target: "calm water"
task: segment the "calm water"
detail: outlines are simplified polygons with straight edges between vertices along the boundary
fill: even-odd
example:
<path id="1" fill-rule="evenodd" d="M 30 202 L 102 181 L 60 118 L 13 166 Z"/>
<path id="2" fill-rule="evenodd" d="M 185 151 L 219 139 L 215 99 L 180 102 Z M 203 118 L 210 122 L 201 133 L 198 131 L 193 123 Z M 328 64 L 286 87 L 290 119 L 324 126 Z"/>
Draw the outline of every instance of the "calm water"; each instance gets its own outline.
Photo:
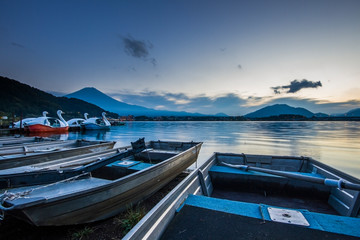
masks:
<path id="1" fill-rule="evenodd" d="M 225 152 L 280 155 L 308 156 L 332 166 L 359 178 L 360 178 L 360 122 L 129 122 L 124 126 L 112 127 L 110 131 L 105 132 L 91 131 L 83 133 L 70 133 L 61 138 L 75 139 L 82 138 L 90 140 L 111 140 L 118 141 L 118 145 L 127 145 L 141 137 L 145 137 L 145 140 L 168 140 L 191 141 L 203 141 L 204 143 L 199 157 L 198 164 L 205 161 L 214 152 Z"/>

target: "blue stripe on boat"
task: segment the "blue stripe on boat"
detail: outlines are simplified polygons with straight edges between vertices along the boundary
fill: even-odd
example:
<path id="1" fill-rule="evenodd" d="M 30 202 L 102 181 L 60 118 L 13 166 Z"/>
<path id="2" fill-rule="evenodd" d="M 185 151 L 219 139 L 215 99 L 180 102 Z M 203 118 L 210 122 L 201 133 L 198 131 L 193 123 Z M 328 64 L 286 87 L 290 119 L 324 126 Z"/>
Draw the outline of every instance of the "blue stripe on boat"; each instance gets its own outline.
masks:
<path id="1" fill-rule="evenodd" d="M 207 209 L 238 215 L 260 219 L 263 219 L 267 221 L 271 221 L 270 217 L 267 210 L 268 207 L 279 208 L 263 204 L 258 204 L 242 202 L 233 201 L 202 196 L 193 195 L 189 195 L 185 202 L 185 205 L 188 205 Z M 308 228 L 329 232 L 341 234 L 346 234 L 351 236 L 360 237 L 360 218 L 353 218 L 335 215 L 325 214 L 310 212 L 306 210 L 298 209 L 293 209 L 302 213 L 309 223 L 310 225 Z"/>

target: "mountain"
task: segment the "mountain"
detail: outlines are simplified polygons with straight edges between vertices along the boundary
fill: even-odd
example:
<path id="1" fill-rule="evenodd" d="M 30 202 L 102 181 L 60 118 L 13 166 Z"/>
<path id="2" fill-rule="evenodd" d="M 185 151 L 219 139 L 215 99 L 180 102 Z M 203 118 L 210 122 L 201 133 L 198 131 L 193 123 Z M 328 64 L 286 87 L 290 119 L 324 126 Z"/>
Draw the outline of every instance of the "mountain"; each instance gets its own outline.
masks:
<path id="1" fill-rule="evenodd" d="M 148 116 L 203 116 L 202 114 L 196 113 L 169 111 L 157 110 L 136 105 L 129 104 L 116 100 L 105 94 L 95 88 L 91 87 L 87 87 L 73 93 L 64 96 L 67 97 L 80 99 L 85 101 L 96 105 L 109 111 L 114 112 L 120 115 L 125 116 L 130 115 L 139 116 L 143 115 Z"/>
<path id="2" fill-rule="evenodd" d="M 327 117 L 331 116 L 330 115 L 323 113 L 319 112 L 321 113 L 316 113 L 315 112 L 314 117 L 322 118 Z"/>
<path id="3" fill-rule="evenodd" d="M 110 111 L 115 112 L 121 115 L 136 115 L 141 114 L 144 112 L 149 113 L 155 110 L 139 106 L 127 104 L 116 100 L 105 94 L 95 88 L 91 87 L 87 87 L 73 93 L 64 96 L 70 98 L 77 98 L 96 105 Z"/>
<path id="4" fill-rule="evenodd" d="M 351 110 L 345 114 L 347 115 L 345 116 L 350 117 L 360 117 L 360 108 L 355 109 Z"/>
<path id="5" fill-rule="evenodd" d="M 249 114 L 245 115 L 245 117 L 250 118 L 262 118 L 274 116 L 285 115 L 295 115 L 304 116 L 308 118 L 311 118 L 315 114 L 304 108 L 296 108 L 289 106 L 285 104 L 276 104 L 271 106 L 267 106 Z"/>
<path id="6" fill-rule="evenodd" d="M 36 117 L 41 115 L 43 111 L 49 112 L 49 116 L 57 116 L 56 111 L 60 109 L 66 113 L 62 115 L 67 119 L 77 117 L 82 117 L 85 112 L 89 113 L 90 116 L 100 116 L 104 109 L 79 99 L 71 99 L 64 97 L 57 97 L 33 87 L 19 82 L 15 80 L 0 76 L 0 111 L 7 115 L 11 115 L 13 114 L 19 117 L 22 115 L 24 117 Z M 110 113 L 110 116 L 116 116 L 116 115 Z"/>

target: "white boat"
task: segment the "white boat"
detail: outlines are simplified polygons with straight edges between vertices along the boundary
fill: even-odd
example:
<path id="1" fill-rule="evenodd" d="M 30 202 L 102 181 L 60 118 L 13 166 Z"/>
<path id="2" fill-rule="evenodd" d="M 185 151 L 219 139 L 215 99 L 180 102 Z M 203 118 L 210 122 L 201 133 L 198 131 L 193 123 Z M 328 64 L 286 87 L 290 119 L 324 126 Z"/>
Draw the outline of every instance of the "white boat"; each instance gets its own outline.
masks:
<path id="1" fill-rule="evenodd" d="M 69 126 L 69 130 L 79 130 L 81 129 L 81 125 L 84 121 L 88 119 L 88 117 L 87 119 L 88 113 L 84 113 L 84 118 L 74 118 L 67 121 L 67 122 Z"/>
<path id="2" fill-rule="evenodd" d="M 45 116 L 39 117 L 31 121 L 24 124 L 24 127 L 25 131 L 32 132 L 43 132 L 62 133 L 67 132 L 69 127 L 68 123 L 66 122 L 62 116 L 63 112 L 60 110 L 57 111 L 58 118 L 54 118 Z"/>
<path id="3" fill-rule="evenodd" d="M 86 120 L 81 124 L 82 128 L 86 129 L 87 130 L 106 130 L 110 129 L 111 124 L 110 123 L 107 119 L 106 117 L 106 113 L 104 111 L 102 114 L 102 118 L 94 117 Z"/>
<path id="4" fill-rule="evenodd" d="M 9 127 L 15 129 L 20 129 L 24 128 L 24 124 L 25 125 L 32 121 L 36 119 L 37 118 L 25 118 L 23 119 L 18 121 L 13 124 L 14 125 Z M 45 116 L 49 113 L 46 111 L 43 112 L 43 117 L 47 117 Z"/>

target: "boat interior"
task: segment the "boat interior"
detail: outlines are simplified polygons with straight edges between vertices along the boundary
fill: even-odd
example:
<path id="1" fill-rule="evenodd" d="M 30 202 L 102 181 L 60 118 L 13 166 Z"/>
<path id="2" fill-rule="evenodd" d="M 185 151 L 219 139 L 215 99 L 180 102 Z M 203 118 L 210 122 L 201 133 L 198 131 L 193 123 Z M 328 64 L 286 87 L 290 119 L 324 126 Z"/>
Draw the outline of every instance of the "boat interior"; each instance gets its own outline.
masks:
<path id="1" fill-rule="evenodd" d="M 183 142 L 171 142 L 151 141 L 146 144 L 146 149 L 133 155 L 120 159 L 109 164 L 105 166 L 92 171 L 92 177 L 109 180 L 115 180 L 131 174 L 148 168 L 152 166 L 160 163 L 175 156 L 184 151 L 196 145 L 198 143 L 191 142 L 187 143 Z"/>
<path id="2" fill-rule="evenodd" d="M 174 152 L 166 151 L 155 151 L 151 149 L 139 153 L 120 160 L 114 162 L 98 169 L 92 172 L 92 176 L 98 178 L 110 180 L 115 180 L 138 171 L 148 168 L 152 166 L 170 158 L 178 154 L 178 151 Z"/>
<path id="3" fill-rule="evenodd" d="M 224 165 L 223 162 L 234 164 L 248 165 L 291 172 L 301 175 L 323 178 L 341 178 L 356 181 L 348 176 L 316 161 L 306 158 L 301 158 L 241 155 L 216 153 L 206 162 L 192 178 L 184 180 L 185 184 L 177 189 L 176 193 L 185 194 L 176 199 L 180 199 L 174 216 L 162 234 L 161 239 L 300 239 L 358 239 L 360 232 L 359 228 L 353 226 L 360 226 L 359 209 L 359 191 L 341 189 L 265 173 L 253 171 L 246 171 Z M 161 230 L 154 230 L 153 234 L 155 235 Z M 167 199 L 175 199 L 174 195 Z M 152 230 L 151 223 L 147 227 Z M 167 209 L 164 204 L 163 210 Z"/>
<path id="4" fill-rule="evenodd" d="M 285 171 L 290 173 L 324 179 L 327 178 L 350 180 L 340 172 L 338 172 L 333 169 L 326 169 L 325 165 L 311 159 L 305 158 L 278 157 L 254 155 L 225 155 L 217 154 L 214 165 L 209 168 L 208 173 L 212 186 L 211 197 L 230 200 L 276 206 L 287 208 L 300 209 L 305 209 L 309 211 L 314 212 L 346 216 L 358 216 L 360 201 L 359 191 L 345 189 L 341 189 L 307 181 L 289 178 L 255 171 L 245 171 L 227 166 L 223 166 L 222 162 L 237 164 L 244 164 L 268 169 Z M 356 179 L 350 179 L 351 181 Z"/>

